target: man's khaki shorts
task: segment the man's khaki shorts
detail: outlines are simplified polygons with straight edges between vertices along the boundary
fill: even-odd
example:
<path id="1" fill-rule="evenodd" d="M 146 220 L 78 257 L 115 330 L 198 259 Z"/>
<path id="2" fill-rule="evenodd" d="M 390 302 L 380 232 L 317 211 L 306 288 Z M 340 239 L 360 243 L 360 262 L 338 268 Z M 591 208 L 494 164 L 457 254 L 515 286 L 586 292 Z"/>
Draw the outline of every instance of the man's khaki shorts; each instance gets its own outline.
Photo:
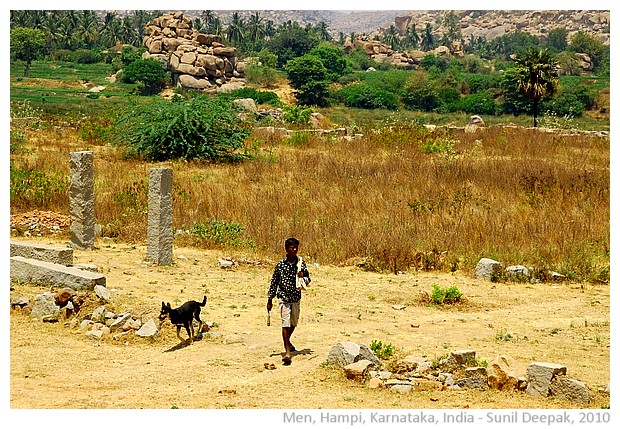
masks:
<path id="1" fill-rule="evenodd" d="M 296 327 L 298 323 L 300 311 L 300 302 L 286 303 L 280 300 L 279 305 L 282 321 L 282 327 Z"/>

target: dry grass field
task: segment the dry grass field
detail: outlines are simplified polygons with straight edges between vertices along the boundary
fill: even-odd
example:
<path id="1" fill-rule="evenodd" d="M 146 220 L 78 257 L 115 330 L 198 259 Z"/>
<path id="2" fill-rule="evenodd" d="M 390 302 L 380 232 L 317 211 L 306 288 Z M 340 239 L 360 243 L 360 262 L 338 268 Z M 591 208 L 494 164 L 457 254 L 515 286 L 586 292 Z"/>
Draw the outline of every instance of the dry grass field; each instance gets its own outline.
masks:
<path id="1" fill-rule="evenodd" d="M 118 340 L 106 336 L 99 341 L 86 338 L 84 332 L 62 323 L 45 323 L 13 310 L 10 315 L 10 409 L 291 409 L 511 409 L 604 408 L 610 404 L 609 396 L 598 391 L 610 382 L 610 285 L 581 283 L 494 283 L 473 278 L 466 272 L 442 273 L 410 272 L 396 275 L 367 272 L 353 266 L 332 266 L 307 256 L 302 242 L 299 254 L 307 257 L 313 282 L 303 298 L 300 324 L 292 339 L 298 350 L 290 367 L 280 364 L 283 351 L 278 323 L 266 327 L 266 294 L 274 260 L 259 259 L 253 254 L 175 247 L 172 266 L 153 266 L 145 263 L 146 247 L 98 239 L 95 250 L 74 250 L 75 263 L 95 263 L 105 275 L 112 295 L 106 307 L 115 312 L 127 311 L 145 317 L 158 315 L 162 299 L 176 305 L 190 299 L 208 298 L 202 320 L 216 322 L 220 338 L 206 338 L 191 345 L 180 344 L 169 321 L 163 324 L 159 335 L 152 340 L 130 335 Z M 331 346 L 343 340 L 369 345 L 374 339 L 396 347 L 396 356 L 416 355 L 436 359 L 453 350 L 474 349 L 479 360 L 490 362 L 498 355 L 509 355 L 525 365 L 538 360 L 566 365 L 568 377 L 586 382 L 594 395 L 590 404 L 582 406 L 549 398 L 534 398 L 521 393 L 506 393 L 492 390 L 480 391 L 419 390 L 404 394 L 372 389 L 344 377 L 342 371 L 325 364 Z M 466 300 L 457 306 L 431 306 L 420 303 L 420 295 L 431 291 L 433 283 L 442 287 L 457 286 Z M 49 288 L 14 283 L 11 295 L 31 298 Z M 217 259 L 226 256 L 242 262 L 231 269 L 219 268 Z M 41 237 L 28 240 L 43 244 L 66 245 L 66 240 Z M 265 363 L 274 363 L 275 370 L 265 370 Z M 292 401 L 292 392 L 304 402 Z"/>

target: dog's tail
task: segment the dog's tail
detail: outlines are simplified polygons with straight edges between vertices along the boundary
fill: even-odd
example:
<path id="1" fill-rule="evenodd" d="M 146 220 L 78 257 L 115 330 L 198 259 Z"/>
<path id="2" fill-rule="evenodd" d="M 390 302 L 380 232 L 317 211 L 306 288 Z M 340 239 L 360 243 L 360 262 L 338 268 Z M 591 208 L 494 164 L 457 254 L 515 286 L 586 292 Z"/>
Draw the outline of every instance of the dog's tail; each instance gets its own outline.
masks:
<path id="1" fill-rule="evenodd" d="M 205 306 L 206 304 L 207 299 L 205 295 L 203 298 L 203 300 L 201 304 L 200 302 L 200 306 Z"/>

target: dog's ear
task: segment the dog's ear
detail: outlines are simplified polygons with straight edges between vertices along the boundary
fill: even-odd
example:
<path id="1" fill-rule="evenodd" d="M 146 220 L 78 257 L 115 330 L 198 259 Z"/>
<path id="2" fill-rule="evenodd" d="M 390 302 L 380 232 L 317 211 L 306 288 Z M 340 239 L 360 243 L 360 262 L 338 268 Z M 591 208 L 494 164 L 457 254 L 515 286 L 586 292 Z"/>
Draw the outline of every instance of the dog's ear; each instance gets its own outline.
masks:
<path id="1" fill-rule="evenodd" d="M 171 308 L 171 305 L 168 301 L 167 306 L 169 308 Z"/>

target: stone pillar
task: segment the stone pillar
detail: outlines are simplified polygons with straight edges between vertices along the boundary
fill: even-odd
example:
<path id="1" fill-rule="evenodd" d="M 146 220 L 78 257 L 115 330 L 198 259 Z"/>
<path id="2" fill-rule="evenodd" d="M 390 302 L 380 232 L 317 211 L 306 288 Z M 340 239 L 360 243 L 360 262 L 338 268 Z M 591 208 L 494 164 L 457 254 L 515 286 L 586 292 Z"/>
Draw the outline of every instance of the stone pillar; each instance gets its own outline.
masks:
<path id="1" fill-rule="evenodd" d="M 172 168 L 154 168 L 150 170 L 149 183 L 148 219 L 147 240 L 147 260 L 152 261 L 160 265 L 165 265 L 172 264 L 172 242 L 173 238 L 172 223 Z"/>
<path id="2" fill-rule="evenodd" d="M 94 174 L 93 151 L 70 152 L 70 173 L 71 177 L 70 190 L 70 213 L 71 221 L 70 225 L 71 243 L 72 247 L 85 248 L 94 248 Z"/>

